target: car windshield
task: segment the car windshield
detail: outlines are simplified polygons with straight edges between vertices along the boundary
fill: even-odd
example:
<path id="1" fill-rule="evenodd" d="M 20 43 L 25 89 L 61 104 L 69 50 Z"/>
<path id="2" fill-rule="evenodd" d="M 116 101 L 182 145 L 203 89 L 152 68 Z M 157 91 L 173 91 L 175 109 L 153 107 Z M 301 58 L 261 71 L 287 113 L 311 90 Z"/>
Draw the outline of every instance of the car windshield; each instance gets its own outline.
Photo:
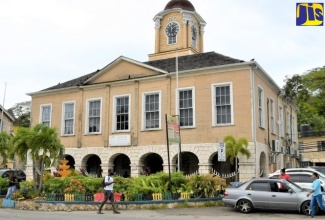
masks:
<path id="1" fill-rule="evenodd" d="M 289 180 L 284 180 L 289 187 L 295 191 L 303 191 L 303 188 L 296 184 L 297 183 L 292 182 Z"/>

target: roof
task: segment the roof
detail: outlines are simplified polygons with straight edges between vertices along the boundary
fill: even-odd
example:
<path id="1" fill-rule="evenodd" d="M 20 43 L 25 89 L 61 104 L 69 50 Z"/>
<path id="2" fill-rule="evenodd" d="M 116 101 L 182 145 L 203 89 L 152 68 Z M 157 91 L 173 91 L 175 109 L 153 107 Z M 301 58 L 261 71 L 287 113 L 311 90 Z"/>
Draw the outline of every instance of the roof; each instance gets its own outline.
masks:
<path id="1" fill-rule="evenodd" d="M 192 70 L 210 67 L 241 63 L 245 61 L 226 56 L 213 52 L 206 52 L 208 53 L 203 53 L 185 56 L 178 57 L 178 70 L 181 71 Z M 115 61 L 114 61 L 101 69 L 83 76 L 61 83 L 43 90 L 41 91 L 46 91 L 60 89 L 78 87 L 83 85 L 87 85 L 88 81 L 92 78 L 101 73 L 102 70 L 105 69 L 111 65 L 115 65 Z M 144 65 L 159 69 L 168 72 L 176 72 L 176 66 L 175 57 L 173 58 L 163 59 L 159 60 L 144 62 L 138 62 Z M 122 59 L 127 59 L 126 57 Z"/>
<path id="2" fill-rule="evenodd" d="M 1 106 L 3 105 L 0 105 L 0 120 L 1 118 L 2 110 L 6 116 L 13 121 L 15 121 L 15 118 L 8 112 L 6 112 L 8 111 Z"/>
<path id="3" fill-rule="evenodd" d="M 166 6 L 164 10 L 166 10 L 176 8 L 180 8 L 184 10 L 191 11 L 195 11 L 195 9 L 191 2 L 187 0 L 171 0 Z"/>

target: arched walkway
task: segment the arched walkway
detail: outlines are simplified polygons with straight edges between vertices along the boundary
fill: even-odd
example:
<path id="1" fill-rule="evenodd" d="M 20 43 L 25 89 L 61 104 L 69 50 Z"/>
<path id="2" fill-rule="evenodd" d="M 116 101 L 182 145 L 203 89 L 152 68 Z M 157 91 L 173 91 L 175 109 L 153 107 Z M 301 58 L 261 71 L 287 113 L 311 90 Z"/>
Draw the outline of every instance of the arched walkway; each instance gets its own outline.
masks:
<path id="1" fill-rule="evenodd" d="M 127 155 L 123 154 L 119 154 L 112 156 L 110 160 L 114 166 L 114 169 L 113 169 L 116 174 L 125 177 L 129 177 L 131 172 L 130 167 L 130 163 L 131 165 L 130 159 Z"/>
<path id="2" fill-rule="evenodd" d="M 101 158 L 100 160 L 99 156 L 92 154 L 85 156 L 82 161 L 82 167 L 87 171 L 90 176 L 97 176 L 97 174 L 101 169 Z"/>
<path id="3" fill-rule="evenodd" d="M 191 174 L 195 173 L 199 171 L 199 160 L 197 156 L 194 153 L 190 152 L 182 152 L 181 155 L 181 170 L 185 175 L 187 174 Z M 173 157 L 172 161 L 174 164 L 178 164 L 178 154 L 177 154 Z"/>
<path id="4" fill-rule="evenodd" d="M 142 171 L 144 171 L 144 174 L 151 174 L 164 171 L 163 170 L 163 161 L 162 157 L 158 154 L 154 153 L 149 153 L 142 156 L 139 161 L 139 165 L 142 166 Z"/>
<path id="5" fill-rule="evenodd" d="M 74 158 L 70 155 L 65 155 L 64 158 L 69 161 L 67 164 L 67 165 L 71 166 L 68 168 L 72 169 L 75 169 L 75 162 Z"/>
<path id="6" fill-rule="evenodd" d="M 267 166 L 266 155 L 264 152 L 261 152 L 260 157 L 260 177 L 266 177 Z"/>

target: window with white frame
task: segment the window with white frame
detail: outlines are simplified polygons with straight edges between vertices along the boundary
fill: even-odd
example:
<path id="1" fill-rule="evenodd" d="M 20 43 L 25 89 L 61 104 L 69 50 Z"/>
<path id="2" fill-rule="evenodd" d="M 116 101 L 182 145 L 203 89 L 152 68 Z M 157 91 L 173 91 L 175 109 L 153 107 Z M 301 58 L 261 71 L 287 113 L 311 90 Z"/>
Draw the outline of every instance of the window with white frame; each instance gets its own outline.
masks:
<path id="1" fill-rule="evenodd" d="M 280 137 L 284 137 L 284 128 L 283 113 L 283 107 L 281 106 L 279 106 L 279 135 Z"/>
<path id="2" fill-rule="evenodd" d="M 74 133 L 74 126 L 75 108 L 75 103 L 73 102 L 69 102 L 67 103 L 63 103 L 63 135 L 73 135 Z"/>
<path id="3" fill-rule="evenodd" d="M 264 90 L 260 87 L 258 87 L 258 115 L 259 127 L 265 128 L 264 127 Z"/>
<path id="4" fill-rule="evenodd" d="M 130 104 L 130 99 L 129 95 L 127 96 L 125 96 L 115 97 L 115 130 L 118 131 L 128 131 L 130 126 L 130 120 L 129 122 L 130 116 L 129 118 L 130 110 L 129 108 Z"/>
<path id="5" fill-rule="evenodd" d="M 159 129 L 160 127 L 160 113 L 161 115 L 160 108 L 160 92 L 156 92 L 152 93 L 147 93 L 143 95 L 144 104 L 143 102 L 144 108 L 144 129 L 146 130 L 155 129 Z"/>
<path id="6" fill-rule="evenodd" d="M 270 99 L 270 111 L 271 127 L 271 133 L 274 134 L 275 134 L 276 130 L 275 132 L 275 112 L 274 105 L 274 101 L 271 97 Z"/>
<path id="7" fill-rule="evenodd" d="M 230 84 L 220 84 L 222 85 L 216 84 L 218 85 L 213 85 L 213 116 L 214 120 L 213 121 L 214 125 L 221 125 L 232 124 L 233 122 L 233 116 L 232 95 L 232 85 Z"/>
<path id="8" fill-rule="evenodd" d="M 290 117 L 290 113 L 291 112 L 287 111 L 286 118 L 286 133 L 291 135 L 291 124 L 290 121 L 291 123 Z"/>
<path id="9" fill-rule="evenodd" d="M 179 103 L 178 108 L 179 106 L 180 125 L 180 126 L 185 127 L 190 127 L 194 126 L 194 93 L 193 88 L 189 88 L 187 89 L 181 89 L 178 91 Z"/>
<path id="10" fill-rule="evenodd" d="M 41 122 L 42 124 L 47 126 L 51 126 L 51 105 L 42 105 L 41 108 Z"/>
<path id="11" fill-rule="evenodd" d="M 294 142 L 296 142 L 297 134 L 296 125 L 296 121 L 295 116 L 292 116 L 292 134 L 293 132 L 292 137 Z"/>
<path id="12" fill-rule="evenodd" d="M 88 104 L 87 109 L 88 107 L 87 115 L 88 119 L 87 120 L 87 133 L 100 133 L 101 119 L 101 99 L 96 99 L 98 100 L 89 100 L 87 104 Z"/>

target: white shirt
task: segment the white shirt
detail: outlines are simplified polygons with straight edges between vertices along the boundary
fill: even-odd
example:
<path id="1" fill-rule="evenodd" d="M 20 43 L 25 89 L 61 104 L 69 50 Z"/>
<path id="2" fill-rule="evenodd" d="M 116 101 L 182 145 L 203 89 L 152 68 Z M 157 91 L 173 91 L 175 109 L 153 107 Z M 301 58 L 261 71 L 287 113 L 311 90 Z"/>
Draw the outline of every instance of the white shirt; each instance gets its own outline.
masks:
<path id="1" fill-rule="evenodd" d="M 114 183 L 111 182 L 115 181 L 113 179 L 113 177 L 109 176 L 105 176 L 105 183 L 113 183 L 109 185 L 106 185 L 104 189 L 106 190 L 110 190 L 113 191 L 113 187 Z"/>

